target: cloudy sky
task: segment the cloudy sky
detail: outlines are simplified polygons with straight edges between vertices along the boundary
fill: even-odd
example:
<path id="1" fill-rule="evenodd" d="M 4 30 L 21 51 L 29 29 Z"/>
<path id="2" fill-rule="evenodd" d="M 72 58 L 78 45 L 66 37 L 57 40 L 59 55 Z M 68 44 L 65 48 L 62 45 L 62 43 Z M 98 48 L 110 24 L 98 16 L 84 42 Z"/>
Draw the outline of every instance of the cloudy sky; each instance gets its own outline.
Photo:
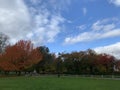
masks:
<path id="1" fill-rule="evenodd" d="M 3 33 L 9 36 L 10 42 L 13 43 L 17 42 L 17 41 L 22 39 L 27 40 L 31 40 L 36 46 L 45 45 L 49 48 L 51 52 L 65 52 L 78 51 L 85 50 L 90 48 L 95 50 L 95 51 L 99 53 L 103 52 L 111 54 L 114 54 L 118 59 L 120 56 L 120 0 L 0 0 L 0 33 Z"/>

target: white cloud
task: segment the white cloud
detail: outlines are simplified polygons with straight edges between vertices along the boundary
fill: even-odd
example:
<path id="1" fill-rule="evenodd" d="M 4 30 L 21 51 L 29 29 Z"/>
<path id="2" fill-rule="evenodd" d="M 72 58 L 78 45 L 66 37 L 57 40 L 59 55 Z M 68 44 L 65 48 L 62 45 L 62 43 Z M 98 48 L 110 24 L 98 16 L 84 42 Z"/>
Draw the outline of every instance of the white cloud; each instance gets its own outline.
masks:
<path id="1" fill-rule="evenodd" d="M 76 27 L 78 28 L 76 29 L 83 30 L 86 28 L 86 25 L 81 25 Z"/>
<path id="2" fill-rule="evenodd" d="M 61 17 L 56 15 L 51 17 L 50 21 L 47 17 L 50 17 L 48 16 L 45 17 L 44 15 L 44 17 L 39 15 L 38 16 L 38 18 L 37 16 L 35 22 L 36 20 L 36 26 L 37 24 L 36 29 L 34 32 L 33 37 L 32 35 L 33 40 L 35 43 L 36 44 L 42 44 L 47 43 L 54 42 L 55 38 L 58 34 L 59 32 L 60 34 L 60 30 L 62 29 L 62 26 L 61 28 L 59 24 L 63 22 L 64 22 L 64 18 Z M 42 19 L 40 18 L 43 17 Z M 43 22 L 40 22 L 41 21 Z"/>
<path id="3" fill-rule="evenodd" d="M 105 31 L 110 30 L 115 28 L 115 24 L 111 23 L 113 24 L 104 24 L 100 21 L 95 22 L 92 26 L 92 29 L 95 30 L 104 30 Z"/>
<path id="4" fill-rule="evenodd" d="M 120 6 L 120 0 L 109 0 L 109 2 L 117 6 Z"/>
<path id="5" fill-rule="evenodd" d="M 31 24 L 30 18 L 27 8 L 22 0 L 0 0 L 0 32 L 1 32 L 9 36 L 10 38 L 10 42 L 14 43 L 18 40 L 22 39 L 30 32 Z"/>
<path id="6" fill-rule="evenodd" d="M 85 32 L 78 35 L 79 36 L 71 37 L 67 37 L 64 42 L 64 44 L 72 44 L 80 42 L 88 41 L 91 40 L 91 36 L 93 40 L 93 34 L 91 33 Z M 97 36 L 99 36 L 98 34 Z M 96 37 L 96 36 L 95 35 L 95 37 Z"/>
<path id="7" fill-rule="evenodd" d="M 107 38 L 113 37 L 120 36 L 120 28 L 116 26 L 118 25 L 117 24 L 120 22 L 116 19 L 114 18 L 110 19 L 112 20 L 108 19 L 98 20 L 98 21 L 92 24 L 90 28 L 92 29 L 90 31 L 81 33 L 76 36 L 70 37 L 65 38 L 64 43 L 65 44 L 72 44 L 80 42 L 85 42 L 95 40 Z"/>
<path id="8" fill-rule="evenodd" d="M 69 5 L 71 0 L 48 0 L 50 1 L 44 0 L 30 0 L 30 4 L 32 1 L 32 5 L 28 6 L 31 7 L 30 12 L 32 13 L 35 29 L 33 30 L 33 34 L 28 35 L 29 38 L 33 38 L 32 39 L 36 45 L 38 45 L 48 43 L 54 42 L 58 34 L 62 32 L 63 28 L 63 23 L 68 20 L 63 19 L 65 18 L 63 17 L 62 17 L 60 13 L 62 12 L 60 11 L 66 9 L 67 5 Z M 39 3 L 39 8 L 38 6 Z M 35 7 L 36 6 L 38 7 Z"/>
<path id="9" fill-rule="evenodd" d="M 84 7 L 82 10 L 83 10 L 83 15 L 85 16 L 87 13 L 87 8 Z"/>
<path id="10" fill-rule="evenodd" d="M 29 2 L 35 5 L 41 5 L 41 6 L 46 8 L 47 7 L 53 11 L 54 10 L 55 11 L 59 11 L 63 10 L 68 9 L 68 5 L 70 5 L 72 1 L 73 0 L 28 0 Z"/>
<path id="11" fill-rule="evenodd" d="M 106 46 L 98 47 L 94 49 L 97 53 L 106 53 L 114 56 L 118 59 L 120 59 L 120 42 L 110 45 Z"/>
<path id="12" fill-rule="evenodd" d="M 86 32 L 82 33 L 77 36 L 73 37 L 67 37 L 65 40 L 65 44 L 72 44 L 80 42 L 85 42 L 99 39 L 107 38 L 111 37 L 120 36 L 120 29 L 115 29 L 117 30 L 113 30 L 108 32 L 104 32 L 100 33 L 101 32 L 97 33 L 99 32 Z"/>
<path id="13" fill-rule="evenodd" d="M 9 36 L 10 38 L 10 42 L 13 43 L 14 43 L 21 39 L 29 39 L 31 40 L 37 45 L 53 42 L 54 42 L 57 36 L 61 31 L 63 28 L 62 26 L 65 20 L 61 15 L 61 10 L 64 10 L 71 2 L 71 0 L 59 0 L 61 1 L 55 0 L 19 0 L 0 0 L 0 32 L 1 32 Z"/>

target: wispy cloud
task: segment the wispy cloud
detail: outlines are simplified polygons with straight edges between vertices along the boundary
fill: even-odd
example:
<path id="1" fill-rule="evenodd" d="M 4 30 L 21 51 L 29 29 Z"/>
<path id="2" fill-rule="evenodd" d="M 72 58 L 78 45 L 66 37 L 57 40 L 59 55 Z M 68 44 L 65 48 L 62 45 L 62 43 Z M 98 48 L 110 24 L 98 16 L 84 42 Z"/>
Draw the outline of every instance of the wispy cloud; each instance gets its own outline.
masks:
<path id="1" fill-rule="evenodd" d="M 71 0 L 34 0 L 11 0 L 13 1 L 7 0 L 0 0 L 0 28 L 1 28 L 0 32 L 1 32 L 9 36 L 10 38 L 10 42 L 14 43 L 19 40 L 22 39 L 29 39 L 31 40 L 37 45 L 53 42 L 54 42 L 57 36 L 61 31 L 64 23 L 65 22 L 65 18 L 61 15 L 61 11 L 67 9 L 67 6 L 70 5 L 71 1 Z"/>
<path id="2" fill-rule="evenodd" d="M 82 25 L 75 27 L 80 30 L 83 30 L 87 28 L 86 25 Z"/>
<path id="3" fill-rule="evenodd" d="M 85 42 L 94 40 L 108 38 L 118 36 L 120 36 L 120 27 L 118 27 L 119 21 L 117 18 L 110 18 L 112 19 L 107 19 L 99 20 L 94 23 L 88 28 L 86 29 L 90 29 L 90 31 L 81 33 L 76 36 L 70 37 L 65 38 L 64 43 L 65 44 L 74 44 L 80 42 Z"/>
<path id="4" fill-rule="evenodd" d="M 29 5 L 35 6 L 34 8 L 44 7 L 43 8 L 45 9 L 46 8 L 52 11 L 58 11 L 59 13 L 59 11 L 68 9 L 68 6 L 71 4 L 72 0 L 58 0 L 60 1 L 56 0 L 24 0 L 30 3 Z M 39 6 L 36 5 L 41 5 Z"/>
<path id="5" fill-rule="evenodd" d="M 119 21 L 116 18 L 112 18 L 112 19 L 103 19 L 103 20 L 99 20 L 97 22 L 93 23 L 92 27 L 91 28 L 92 30 L 94 30 L 94 31 L 99 31 L 100 29 L 101 31 L 108 31 L 109 30 L 109 31 L 113 29 L 117 26 L 115 25 L 116 23 L 113 23 L 114 21 Z M 112 23 L 111 23 L 112 22 Z"/>
<path id="6" fill-rule="evenodd" d="M 29 5 L 28 3 L 28 7 L 32 7 L 28 10 L 30 10 L 30 13 L 32 13 L 32 17 L 34 25 L 34 29 L 32 34 L 28 35 L 29 38 L 33 40 L 36 45 L 38 45 L 54 42 L 58 34 L 62 32 L 63 29 L 63 25 L 65 21 L 67 21 L 61 14 L 62 10 L 66 10 L 68 5 L 70 5 L 71 1 L 72 0 L 58 0 L 60 1 L 56 0 L 30 0 L 29 2 L 29 0 L 27 1 L 32 4 Z"/>
<path id="7" fill-rule="evenodd" d="M 46 16 L 45 18 L 45 15 L 42 19 L 42 16 L 38 15 L 37 17 L 36 15 L 36 21 L 35 19 L 36 23 L 36 27 L 33 33 L 32 37 L 29 38 L 32 38 L 35 44 L 43 44 L 47 43 L 54 42 L 55 39 L 58 33 L 60 33 L 60 32 L 62 28 L 62 25 L 60 28 L 60 24 L 64 22 L 64 18 L 61 17 L 56 15 L 51 17 L 50 21 L 48 18 L 50 16 Z"/>
<path id="8" fill-rule="evenodd" d="M 111 45 L 99 47 L 94 48 L 94 50 L 98 53 L 106 53 L 112 55 L 113 55 L 118 59 L 120 59 L 120 42 L 118 42 L 116 43 Z"/>
<path id="9" fill-rule="evenodd" d="M 58 0 L 60 1 L 56 0 L 48 0 L 50 1 L 47 0 L 47 2 L 49 2 L 54 9 L 60 11 L 58 10 L 63 10 L 68 9 L 68 5 L 70 5 L 72 0 Z"/>
<path id="10" fill-rule="evenodd" d="M 109 2 L 117 6 L 120 6 L 120 0 L 108 0 Z"/>
<path id="11" fill-rule="evenodd" d="M 84 17 L 87 13 L 87 8 L 83 7 L 85 8 L 82 8 L 83 13 Z"/>

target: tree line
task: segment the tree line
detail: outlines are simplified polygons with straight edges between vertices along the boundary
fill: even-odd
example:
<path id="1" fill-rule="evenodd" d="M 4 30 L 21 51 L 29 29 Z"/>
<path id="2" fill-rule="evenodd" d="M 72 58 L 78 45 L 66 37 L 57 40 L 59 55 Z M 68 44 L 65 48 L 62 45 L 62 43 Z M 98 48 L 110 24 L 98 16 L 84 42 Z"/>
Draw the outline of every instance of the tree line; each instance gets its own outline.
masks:
<path id="1" fill-rule="evenodd" d="M 117 59 L 113 56 L 105 53 L 99 54 L 97 54 L 94 50 L 90 49 L 83 51 L 67 53 L 60 53 L 57 55 L 53 54 L 55 53 L 50 53 L 49 48 L 45 46 L 40 46 L 35 48 L 31 41 L 29 41 L 21 40 L 16 43 L 13 45 L 6 44 L 7 39 L 4 37 L 0 38 L 0 72 L 3 74 L 7 74 L 14 73 L 18 75 L 21 75 L 21 73 L 25 73 L 24 74 L 33 72 L 34 71 L 39 74 L 75 74 L 79 75 L 84 74 L 90 74 L 95 75 L 102 74 L 119 74 L 120 72 L 120 60 Z"/>
<path id="2" fill-rule="evenodd" d="M 37 70 L 38 70 L 38 73 L 49 74 L 72 74 L 79 75 L 84 74 L 95 75 L 99 75 L 103 74 L 107 75 L 118 74 L 120 73 L 120 60 L 117 59 L 113 56 L 105 53 L 101 54 L 97 54 L 94 50 L 90 49 L 89 49 L 85 51 L 74 52 L 68 53 L 58 53 L 60 54 L 56 57 L 55 55 L 48 52 L 43 54 L 44 55 L 41 62 L 39 62 Z M 44 52 L 46 52 L 46 48 L 48 49 L 47 47 L 43 46 L 42 47 L 38 47 L 44 50 Z"/>

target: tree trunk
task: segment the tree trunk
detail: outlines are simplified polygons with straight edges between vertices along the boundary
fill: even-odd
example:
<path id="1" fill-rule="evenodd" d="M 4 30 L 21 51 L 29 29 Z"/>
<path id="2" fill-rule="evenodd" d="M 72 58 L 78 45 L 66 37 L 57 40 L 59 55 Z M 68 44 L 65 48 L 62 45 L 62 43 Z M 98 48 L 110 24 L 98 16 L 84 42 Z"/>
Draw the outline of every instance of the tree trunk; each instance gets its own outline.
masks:
<path id="1" fill-rule="evenodd" d="M 18 76 L 22 75 L 21 74 L 21 71 L 18 71 Z"/>

